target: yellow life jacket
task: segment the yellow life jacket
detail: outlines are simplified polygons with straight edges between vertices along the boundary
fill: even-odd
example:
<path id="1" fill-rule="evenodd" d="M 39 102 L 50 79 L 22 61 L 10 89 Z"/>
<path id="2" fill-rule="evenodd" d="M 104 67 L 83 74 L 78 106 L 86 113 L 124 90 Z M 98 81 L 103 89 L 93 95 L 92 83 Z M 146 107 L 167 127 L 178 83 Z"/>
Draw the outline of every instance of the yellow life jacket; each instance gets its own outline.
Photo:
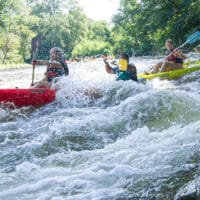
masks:
<path id="1" fill-rule="evenodd" d="M 120 59 L 118 62 L 120 72 L 121 71 L 127 71 L 128 65 L 128 64 L 127 60 L 123 59 Z"/>

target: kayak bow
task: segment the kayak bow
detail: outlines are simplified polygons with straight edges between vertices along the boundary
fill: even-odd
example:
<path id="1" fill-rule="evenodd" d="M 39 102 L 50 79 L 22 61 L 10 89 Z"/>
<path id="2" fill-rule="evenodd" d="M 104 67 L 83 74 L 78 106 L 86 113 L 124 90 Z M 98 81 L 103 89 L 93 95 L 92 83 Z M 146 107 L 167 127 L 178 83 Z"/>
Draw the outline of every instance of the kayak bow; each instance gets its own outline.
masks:
<path id="1" fill-rule="evenodd" d="M 190 64 L 192 65 L 188 65 L 183 68 L 184 69 L 174 70 L 166 72 L 151 74 L 147 75 L 143 73 L 138 74 L 138 78 L 143 78 L 148 79 L 150 80 L 155 78 L 166 79 L 176 79 L 181 77 L 185 75 L 193 72 L 196 71 L 200 70 L 200 64 Z"/>
<path id="2" fill-rule="evenodd" d="M 56 91 L 55 89 L 39 88 L 21 89 L 15 88 L 17 89 L 0 89 L 0 102 L 3 103 L 13 103 L 16 107 L 31 106 L 35 107 L 39 107 L 52 102 L 55 100 L 56 95 Z"/>

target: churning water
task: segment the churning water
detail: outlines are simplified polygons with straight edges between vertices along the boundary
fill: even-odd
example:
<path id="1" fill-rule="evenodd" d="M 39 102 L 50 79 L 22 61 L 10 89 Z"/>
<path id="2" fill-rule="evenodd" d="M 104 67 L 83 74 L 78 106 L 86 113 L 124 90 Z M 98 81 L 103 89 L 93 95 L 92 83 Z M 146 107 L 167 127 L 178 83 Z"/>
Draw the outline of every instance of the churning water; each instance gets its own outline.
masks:
<path id="1" fill-rule="evenodd" d="M 137 83 L 130 81 L 120 81 L 116 82 L 113 75 L 106 74 L 102 61 L 69 64 L 70 76 L 62 79 L 58 84 L 60 89 L 57 94 L 56 101 L 39 109 L 25 108 L 11 110 L 4 108 L 0 108 L 0 199 L 9 200 L 128 200 L 165 200 L 191 198 L 200 200 L 200 83 L 200 72 L 195 72 L 177 80 L 169 81 L 161 81 L 157 79 L 143 83 Z M 29 87 L 31 80 L 31 68 L 0 72 L 0 88 L 14 87 L 25 88 Z M 159 60 L 145 57 L 147 58 L 133 58 L 139 73 Z M 83 91 L 89 88 L 97 91 L 103 95 L 99 98 L 86 96 Z M 36 79 L 40 79 L 46 68 L 38 67 L 35 75 Z"/>

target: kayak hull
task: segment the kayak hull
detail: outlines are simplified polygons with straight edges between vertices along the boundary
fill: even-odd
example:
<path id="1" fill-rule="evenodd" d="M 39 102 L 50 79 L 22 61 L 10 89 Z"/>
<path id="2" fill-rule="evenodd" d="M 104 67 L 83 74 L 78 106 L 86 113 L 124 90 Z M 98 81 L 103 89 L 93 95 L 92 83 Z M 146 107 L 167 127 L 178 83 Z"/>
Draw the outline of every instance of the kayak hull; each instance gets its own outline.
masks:
<path id="1" fill-rule="evenodd" d="M 17 107 L 30 106 L 36 107 L 36 108 L 52 102 L 55 100 L 56 96 L 56 90 L 52 89 L 42 88 L 35 88 L 25 89 L 21 89 L 15 88 L 17 89 L 0 89 L 0 102 L 3 103 L 10 103 Z"/>
<path id="2" fill-rule="evenodd" d="M 143 73 L 139 74 L 138 73 L 138 78 L 143 78 L 148 79 L 150 80 L 155 78 L 166 79 L 176 79 L 181 77 L 185 75 L 193 72 L 196 71 L 200 70 L 200 64 L 192 64 L 190 65 L 189 65 L 185 67 L 184 68 L 184 69 L 175 70 L 171 71 L 165 72 L 160 73 L 152 74 L 147 75 Z"/>

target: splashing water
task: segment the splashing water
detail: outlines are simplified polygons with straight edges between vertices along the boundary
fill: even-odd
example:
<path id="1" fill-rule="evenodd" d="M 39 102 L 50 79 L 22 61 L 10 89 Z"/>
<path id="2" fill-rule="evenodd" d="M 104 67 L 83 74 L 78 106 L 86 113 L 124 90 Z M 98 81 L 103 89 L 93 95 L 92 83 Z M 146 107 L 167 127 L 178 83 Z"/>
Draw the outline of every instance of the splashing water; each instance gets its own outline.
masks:
<path id="1" fill-rule="evenodd" d="M 48 199 L 55 200 L 84 200 L 93 199 L 98 200 L 141 199 L 181 199 L 184 195 L 198 198 L 200 183 L 199 179 L 200 161 L 200 83 L 200 72 L 195 72 L 177 80 L 169 81 L 161 81 L 157 80 L 149 81 L 144 84 L 130 81 L 122 82 L 116 82 L 113 75 L 106 74 L 102 61 L 69 64 L 70 73 L 69 77 L 63 78 L 55 85 L 61 89 L 57 92 L 56 101 L 39 109 L 25 108 L 12 110 L 0 108 L 0 199 L 21 200 L 32 199 L 44 200 Z M 29 87 L 31 78 L 31 68 L 8 71 L 1 82 L 0 88 L 13 87 Z M 140 73 L 158 60 L 154 58 L 138 58 L 133 59 Z M 89 89 L 93 89 L 101 94 L 100 99 L 83 93 Z M 43 76 L 44 67 L 36 68 L 36 76 L 38 80 Z"/>

